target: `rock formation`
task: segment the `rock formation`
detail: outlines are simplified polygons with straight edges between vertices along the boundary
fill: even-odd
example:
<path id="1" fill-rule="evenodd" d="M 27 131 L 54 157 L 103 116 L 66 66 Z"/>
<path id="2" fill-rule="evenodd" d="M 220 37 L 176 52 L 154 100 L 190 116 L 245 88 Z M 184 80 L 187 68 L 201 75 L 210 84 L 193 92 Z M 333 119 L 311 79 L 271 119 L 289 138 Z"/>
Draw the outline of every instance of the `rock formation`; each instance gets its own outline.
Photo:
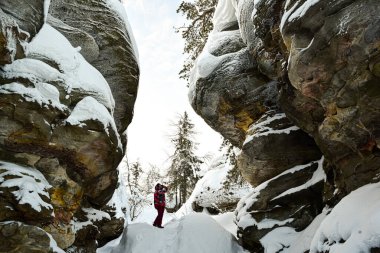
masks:
<path id="1" fill-rule="evenodd" d="M 51 1 L 32 1 L 4 1 L 0 3 L 0 187 L 0 241 L 8 243 L 0 246 L 0 252 L 30 252 L 29 245 L 35 245 L 35 252 L 84 252 L 95 252 L 97 247 L 118 236 L 124 228 L 123 216 L 116 213 L 110 201 L 118 182 L 117 167 L 125 152 L 126 144 L 125 131 L 132 118 L 133 107 L 136 96 L 139 73 L 137 59 L 137 54 L 122 5 L 117 0 L 87 1 L 81 0 L 69 1 Z"/>
<path id="2" fill-rule="evenodd" d="M 295 239 L 308 233 L 312 236 L 321 221 L 342 198 L 363 185 L 379 181 L 379 108 L 377 86 L 380 80 L 378 67 L 380 38 L 379 2 L 368 0 L 315 1 L 310 0 L 292 1 L 272 0 L 268 1 L 254 0 L 220 0 L 213 19 L 214 28 L 192 72 L 189 97 L 193 108 L 208 124 L 241 150 L 238 163 L 243 176 L 255 188 L 251 194 L 241 200 L 236 211 L 236 220 L 239 227 L 238 236 L 243 246 L 253 252 L 304 252 L 323 252 L 317 247 L 295 245 Z M 336 240 L 332 238 L 317 239 L 320 235 L 316 232 L 314 240 Z M 367 245 L 366 251 L 379 246 Z M 343 239 L 337 243 L 344 245 L 347 238 Z M 326 247 L 324 252 L 329 252 L 330 246 Z"/>
<path id="3" fill-rule="evenodd" d="M 232 182 L 230 183 L 229 174 L 235 167 L 228 156 L 224 154 L 225 155 L 216 156 L 211 163 L 207 171 L 197 183 L 191 195 L 188 199 L 184 209 L 189 209 L 198 212 L 202 212 L 206 210 L 211 214 L 218 214 L 228 212 L 233 212 L 241 198 L 248 194 L 252 188 L 250 186 L 247 182 Z M 230 184 L 226 184 L 226 180 Z M 223 153 L 226 149 L 224 147 Z"/>

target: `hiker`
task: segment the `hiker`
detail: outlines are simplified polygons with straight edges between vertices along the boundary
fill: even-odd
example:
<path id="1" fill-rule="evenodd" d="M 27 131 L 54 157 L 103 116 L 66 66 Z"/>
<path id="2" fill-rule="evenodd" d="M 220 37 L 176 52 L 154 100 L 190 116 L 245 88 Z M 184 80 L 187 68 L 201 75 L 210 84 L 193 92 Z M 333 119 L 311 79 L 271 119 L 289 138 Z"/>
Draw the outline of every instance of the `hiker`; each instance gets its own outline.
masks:
<path id="1" fill-rule="evenodd" d="M 158 214 L 153 224 L 153 226 L 160 228 L 164 228 L 162 226 L 162 221 L 166 203 L 165 202 L 165 194 L 167 191 L 167 187 L 158 183 L 155 187 L 154 200 L 154 206 L 157 210 Z"/>

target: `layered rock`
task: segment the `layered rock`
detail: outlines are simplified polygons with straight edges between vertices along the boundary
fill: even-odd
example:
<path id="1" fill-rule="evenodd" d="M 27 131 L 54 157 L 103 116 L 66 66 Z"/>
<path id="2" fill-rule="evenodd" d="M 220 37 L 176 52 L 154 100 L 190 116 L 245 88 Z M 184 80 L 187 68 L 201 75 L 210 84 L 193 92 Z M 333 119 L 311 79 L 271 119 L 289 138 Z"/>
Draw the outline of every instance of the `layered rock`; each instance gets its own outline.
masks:
<path id="1" fill-rule="evenodd" d="M 195 110 L 215 129 L 237 146 L 241 148 L 241 152 L 238 158 L 238 164 L 243 176 L 251 185 L 256 187 L 257 195 L 249 197 L 243 207 L 239 206 L 237 214 L 237 220 L 240 227 L 238 235 L 242 244 L 254 252 L 261 249 L 259 240 L 273 229 L 282 226 L 291 226 L 299 230 L 305 228 L 321 210 L 323 172 L 321 177 L 313 183 L 309 182 L 316 171 L 318 166 L 308 164 L 321 158 L 321 154 L 313 139 L 300 129 L 292 124 L 282 111 L 278 103 L 278 90 L 283 73 L 282 65 L 283 57 L 278 57 L 272 62 L 268 62 L 271 56 L 277 56 L 274 52 L 265 53 L 265 47 L 260 39 L 255 37 L 256 41 L 251 41 L 252 32 L 245 34 L 244 30 L 249 31 L 247 21 L 240 17 L 239 22 L 240 30 L 233 31 L 222 31 L 232 22 L 226 17 L 232 17 L 230 12 L 218 13 L 218 9 L 224 11 L 229 8 L 219 6 L 228 5 L 227 1 L 220 1 L 214 21 L 215 28 L 209 38 L 204 51 L 198 60 L 191 79 L 193 87 L 190 93 L 190 99 Z M 305 191 L 293 190 L 275 202 L 274 199 L 291 188 L 303 187 L 301 185 L 306 187 Z M 241 36 L 239 40 L 225 39 L 238 31 Z M 262 226 L 257 224 L 271 220 L 267 225 Z M 245 10 L 243 3 L 236 7 Z M 302 200 L 296 200 L 299 196 L 307 198 Z M 277 180 L 271 179 L 278 176 Z"/>
<path id="2" fill-rule="evenodd" d="M 279 229 L 290 229 L 293 233 L 304 230 L 322 210 L 323 206 L 321 192 L 323 188 L 323 182 L 325 178 L 325 174 L 322 167 L 322 160 L 296 166 L 287 170 L 254 188 L 253 192 L 248 195 L 240 201 L 236 210 L 236 220 L 239 228 L 238 232 L 238 236 L 242 245 L 254 252 L 261 252 L 263 247 L 262 242 L 263 238 L 271 236 L 274 230 Z M 284 244 L 273 252 L 286 249 L 289 245 Z"/>
<path id="3" fill-rule="evenodd" d="M 343 196 L 355 189 L 367 183 L 377 181 L 376 176 L 379 172 L 379 154 L 378 150 L 379 128 L 380 124 L 378 115 L 379 103 L 379 96 L 377 90 L 379 79 L 378 68 L 380 53 L 378 53 L 380 21 L 378 14 L 380 7 L 378 1 L 333 1 L 326 3 L 320 1 L 306 8 L 307 3 L 287 6 L 286 13 L 288 17 L 284 17 L 282 31 L 289 54 L 288 76 L 292 85 L 284 87 L 282 100 L 284 104 L 283 108 L 296 124 L 313 136 L 321 150 L 334 167 L 334 185 Z M 305 114 L 313 115 L 312 120 L 306 120 Z"/>
<path id="4" fill-rule="evenodd" d="M 64 25 L 51 22 L 54 27 L 67 37 L 74 47 L 79 46 L 85 51 L 84 56 L 89 63 L 99 70 L 107 81 L 110 87 L 117 106 L 113 114 L 119 134 L 123 134 L 132 119 L 134 103 L 137 95 L 137 90 L 139 71 L 137 58 L 138 54 L 133 36 L 128 31 L 129 27 L 124 8 L 118 0 L 104 0 L 100 1 L 96 0 L 57 0 L 52 2 L 49 12 L 53 17 L 62 21 Z M 85 43 L 83 43 L 83 38 L 86 38 Z"/>
<path id="5" fill-rule="evenodd" d="M 95 252 L 96 247 L 118 236 L 124 227 L 124 221 L 120 213 L 116 214 L 108 204 L 118 183 L 118 173 L 116 168 L 124 155 L 126 140 L 123 134 L 132 117 L 133 105 L 135 99 L 138 79 L 138 68 L 135 51 L 132 46 L 133 40 L 124 17 L 116 8 L 124 9 L 120 2 L 100 1 L 96 12 L 99 17 L 104 17 L 108 20 L 97 27 L 97 33 L 102 34 L 100 39 L 80 29 L 65 23 L 56 10 L 58 2 L 47 13 L 48 1 L 36 1 L 30 4 L 23 1 L 0 3 L 0 126 L 0 229 L 9 225 L 6 221 L 14 220 L 26 226 L 6 235 L 11 244 L 7 246 L 9 250 L 27 245 L 29 241 L 17 240 L 27 231 L 42 231 L 41 235 L 47 232 L 55 239 L 60 248 L 73 252 Z M 93 23 L 93 19 L 90 9 L 86 15 L 81 8 L 81 20 L 76 23 L 80 28 Z M 66 5 L 66 11 L 74 12 L 89 3 L 78 0 Z M 94 217 L 94 213 L 102 212 L 101 219 Z M 110 64 L 104 61 L 110 61 L 117 54 L 117 59 Z M 109 67 L 116 67 L 110 75 Z M 82 45 L 85 58 L 80 54 Z M 43 21 L 49 21 L 56 29 Z M 44 246 L 47 253 L 53 251 Z M 83 215 L 86 210 L 94 210 Z M 114 46 L 108 47 L 106 42 Z M 97 63 L 92 65 L 88 61 Z"/>
<path id="6" fill-rule="evenodd" d="M 249 0 L 239 1 L 219 1 L 214 18 L 214 30 L 210 35 L 205 48 L 197 60 L 191 79 L 190 101 L 195 111 L 203 117 L 208 124 L 242 150 L 237 162 L 242 174 L 255 188 L 253 193 L 241 201 L 236 212 L 239 229 L 238 237 L 245 247 L 255 252 L 305 252 L 311 249 L 311 239 L 304 245 L 297 244 L 295 239 L 303 236 L 312 237 L 329 211 L 321 212 L 325 204 L 333 206 L 344 196 L 361 186 L 378 181 L 379 169 L 377 137 L 379 125 L 378 120 L 378 93 L 375 86 L 378 82 L 379 34 L 379 2 L 370 0 L 356 1 L 345 0 L 333 1 L 285 1 L 275 0 L 265 1 Z M 330 242 L 335 238 L 323 238 Z"/>
<path id="7" fill-rule="evenodd" d="M 238 160 L 238 164 L 242 174 L 248 181 L 251 185 L 256 186 L 287 170 L 297 165 L 304 164 L 319 159 L 322 155 L 313 140 L 303 131 L 291 123 L 284 113 L 277 113 L 274 111 L 268 111 L 258 120 L 251 126 L 247 132 L 247 137 L 242 147 L 241 153 Z"/>
<path id="8" fill-rule="evenodd" d="M 15 253 L 42 252 L 40 253 L 64 253 L 64 251 L 59 248 L 51 236 L 41 229 L 35 226 L 28 225 L 20 222 L 12 221 L 7 222 L 0 222 L 0 238 L 2 242 L 0 246 L 0 252 Z"/>

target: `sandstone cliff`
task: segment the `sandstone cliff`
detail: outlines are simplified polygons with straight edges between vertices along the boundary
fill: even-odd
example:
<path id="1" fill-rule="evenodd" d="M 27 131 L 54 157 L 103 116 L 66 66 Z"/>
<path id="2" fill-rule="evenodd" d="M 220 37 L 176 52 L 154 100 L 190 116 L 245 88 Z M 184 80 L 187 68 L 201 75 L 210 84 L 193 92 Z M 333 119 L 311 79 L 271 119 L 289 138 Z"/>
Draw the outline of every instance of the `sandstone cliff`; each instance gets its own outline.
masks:
<path id="1" fill-rule="evenodd" d="M 136 96 L 139 73 L 136 50 L 121 3 L 116 0 L 89 1 L 83 0 L 61 1 L 51 1 L 46 0 L 18 1 L 1 1 L 0 6 L 0 242 L 0 252 L 63 252 L 94 252 L 97 247 L 118 236 L 124 228 L 123 216 L 110 201 L 118 182 L 117 167 L 125 153 L 126 143 L 125 131 L 132 118 L 133 107 Z"/>
<path id="2" fill-rule="evenodd" d="M 253 252 L 348 252 L 338 250 L 346 247 L 354 252 L 373 252 L 380 247 L 379 239 L 368 227 L 360 239 L 352 239 L 355 231 L 345 228 L 335 233 L 333 229 L 326 229 L 327 223 L 338 228 L 341 220 L 332 218 L 344 205 L 360 206 L 359 198 L 353 197 L 369 189 L 366 185 L 378 182 L 380 170 L 379 161 L 379 95 L 377 91 L 379 82 L 380 2 L 372 0 L 339 0 L 329 1 L 307 0 L 296 1 L 270 0 L 220 0 L 214 16 L 214 28 L 192 72 L 189 98 L 194 109 L 208 124 L 241 150 L 238 162 L 243 176 L 254 188 L 253 192 L 241 200 L 236 211 L 236 220 L 239 227 L 238 236 L 243 246 Z M 367 215 L 375 220 L 374 213 L 361 212 L 350 218 L 362 225 L 360 217 Z M 304 238 L 303 245 L 297 244 L 300 238 Z M 369 240 L 377 243 L 365 243 Z"/>

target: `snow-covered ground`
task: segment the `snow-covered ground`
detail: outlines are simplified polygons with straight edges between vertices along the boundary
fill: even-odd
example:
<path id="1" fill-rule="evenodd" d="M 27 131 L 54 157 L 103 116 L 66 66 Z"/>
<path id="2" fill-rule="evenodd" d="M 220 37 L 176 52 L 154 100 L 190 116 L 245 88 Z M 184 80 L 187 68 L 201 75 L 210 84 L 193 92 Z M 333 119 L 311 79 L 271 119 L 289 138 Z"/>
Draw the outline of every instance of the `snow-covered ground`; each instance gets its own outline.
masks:
<path id="1" fill-rule="evenodd" d="M 237 227 L 234 221 L 234 212 L 229 212 L 212 216 L 204 209 L 204 213 L 195 213 L 191 206 L 196 194 L 209 187 L 220 191 L 221 183 L 227 174 L 228 168 L 219 168 L 208 171 L 204 176 L 203 179 L 198 182 L 192 195 L 182 208 L 176 213 L 164 213 L 163 222 L 164 230 L 151 226 L 157 214 L 157 212 L 153 205 L 146 205 L 138 217 L 129 223 L 123 235 L 98 250 L 97 253 L 117 253 L 121 252 L 138 253 L 157 253 L 161 252 L 172 253 L 208 253 L 212 252 L 225 253 L 241 253 L 246 252 L 238 244 L 235 238 L 236 236 Z"/>
<path id="2" fill-rule="evenodd" d="M 160 229 L 146 223 L 135 223 L 128 226 L 126 235 L 124 234 L 119 243 L 115 241 L 98 250 L 97 253 L 122 253 L 126 252 L 133 253 L 193 253 L 208 253 L 212 252 L 225 253 L 242 253 L 246 252 L 238 244 L 233 235 L 220 226 L 213 218 L 205 214 L 193 213 L 178 220 L 173 220 L 165 225 L 165 228 Z"/>
<path id="3" fill-rule="evenodd" d="M 310 253 L 321 252 L 339 253 L 342 252 L 360 252 L 367 253 L 371 252 L 373 248 L 380 249 L 380 183 L 375 183 L 366 185 L 352 192 L 341 200 L 331 211 L 331 212 L 322 222 L 315 234 L 311 246 Z"/>

